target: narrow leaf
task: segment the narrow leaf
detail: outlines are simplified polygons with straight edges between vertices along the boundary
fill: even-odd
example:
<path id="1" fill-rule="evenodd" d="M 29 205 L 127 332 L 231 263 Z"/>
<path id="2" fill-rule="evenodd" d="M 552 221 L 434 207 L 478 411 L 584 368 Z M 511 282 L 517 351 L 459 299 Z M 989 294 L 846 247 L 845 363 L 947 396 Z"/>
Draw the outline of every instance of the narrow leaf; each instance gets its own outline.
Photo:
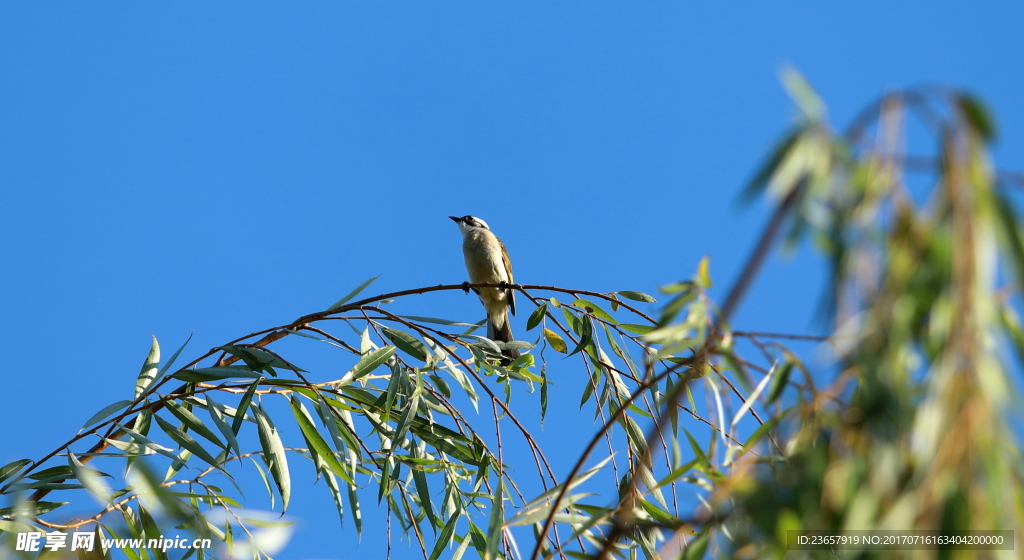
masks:
<path id="1" fill-rule="evenodd" d="M 487 542 L 484 560 L 497 560 L 498 554 L 502 540 L 501 535 L 503 523 L 503 478 L 499 475 L 495 484 L 493 494 L 486 541 Z"/>
<path id="2" fill-rule="evenodd" d="M 650 332 L 657 327 L 653 325 L 645 325 L 633 324 L 621 323 L 619 327 L 629 332 L 642 335 L 646 334 Z"/>
<path id="3" fill-rule="evenodd" d="M 171 357 L 171 358 L 164 363 L 161 367 L 157 375 L 157 379 L 163 376 L 170 368 L 187 345 L 193 336 L 191 332 L 189 336 L 186 340 Z"/>
<path id="4" fill-rule="evenodd" d="M 634 291 L 620 291 L 615 293 L 627 299 L 648 303 L 654 303 L 658 301 L 655 298 L 645 293 Z"/>
<path id="5" fill-rule="evenodd" d="M 282 514 L 286 511 L 290 500 L 291 488 L 290 474 L 283 444 L 277 431 L 268 415 L 258 406 L 254 404 L 251 407 L 258 426 L 259 437 L 263 451 L 263 457 L 278 488 L 282 499 Z"/>
<path id="6" fill-rule="evenodd" d="M 330 472 L 324 472 L 324 478 L 334 501 L 339 515 L 339 521 L 342 526 L 344 526 L 344 507 L 340 487 L 334 474 Z"/>
<path id="7" fill-rule="evenodd" d="M 328 308 L 328 311 L 333 311 L 351 300 L 373 282 L 381 276 L 379 275 L 371 278 L 365 281 L 337 302 Z"/>
<path id="8" fill-rule="evenodd" d="M 426 362 L 430 353 L 423 343 L 410 334 L 400 330 L 382 327 L 383 334 L 396 346 L 410 355 Z"/>
<path id="9" fill-rule="evenodd" d="M 794 367 L 794 363 L 790 360 L 786 360 L 780 367 L 778 372 L 775 377 L 767 396 L 767 400 L 768 404 L 774 403 L 781 395 L 787 385 L 791 373 Z"/>
<path id="10" fill-rule="evenodd" d="M 995 136 L 995 127 L 989 111 L 979 99 L 968 93 L 960 93 L 956 98 L 956 102 L 966 120 L 973 129 L 985 140 L 992 140 Z"/>
<path id="11" fill-rule="evenodd" d="M 437 540 L 428 560 L 437 560 L 448 546 L 451 541 L 458 521 L 462 511 L 457 503 L 455 510 L 443 528 L 441 533 Z"/>
<path id="12" fill-rule="evenodd" d="M 154 417 L 161 428 L 167 435 L 184 449 L 199 457 L 199 458 L 218 469 L 223 470 L 223 468 L 211 454 L 190 436 L 162 418 L 158 415 L 154 415 Z"/>
<path id="13" fill-rule="evenodd" d="M 311 449 L 315 451 L 333 473 L 345 479 L 349 478 L 344 467 L 338 460 L 334 452 L 320 434 L 313 423 L 312 418 L 297 397 L 293 395 L 290 400 L 292 411 L 298 425 Z"/>
<path id="14" fill-rule="evenodd" d="M 17 460 L 0 467 L 0 483 L 1 483 L 15 475 L 23 469 L 24 467 L 33 463 L 33 461 L 26 459 L 20 459 L 22 460 Z"/>
<path id="15" fill-rule="evenodd" d="M 187 428 L 198 434 L 223 449 L 227 446 L 196 416 L 186 408 L 171 401 L 165 401 L 166 409 L 179 419 Z"/>
<path id="16" fill-rule="evenodd" d="M 147 357 L 144 362 L 136 382 L 136 387 L 134 397 L 136 399 L 145 392 L 146 389 L 156 380 L 158 372 L 158 365 L 160 358 L 160 348 L 156 337 L 152 335 L 152 341 L 151 348 Z"/>
<path id="17" fill-rule="evenodd" d="M 617 321 L 608 313 L 598 305 L 588 300 L 582 299 L 578 299 L 571 304 L 611 324 L 617 324 Z"/>
<path id="18" fill-rule="evenodd" d="M 730 426 L 730 431 L 735 428 L 736 425 L 746 412 L 751 409 L 757 398 L 767 385 L 776 369 L 773 363 L 773 366 L 759 383 L 755 389 L 745 401 L 744 403 L 735 415 Z"/>
<path id="19" fill-rule="evenodd" d="M 91 493 L 102 503 L 106 504 L 110 504 L 110 489 L 101 483 L 99 474 L 95 470 L 85 467 L 77 458 L 74 453 L 67 453 L 69 465 L 75 478 Z"/>
<path id="20" fill-rule="evenodd" d="M 348 497 L 350 505 L 353 511 L 353 518 L 357 531 L 357 535 L 361 536 L 362 526 L 361 511 L 355 484 L 348 484 Z"/>
<path id="21" fill-rule="evenodd" d="M 82 427 L 83 429 L 110 416 L 114 412 L 133 404 L 134 401 L 130 400 L 122 400 L 109 405 L 105 407 L 91 417 Z"/>
<path id="22" fill-rule="evenodd" d="M 363 355 L 351 370 L 352 380 L 356 380 L 370 373 L 390 358 L 396 350 L 396 346 L 387 346 L 369 352 Z"/>
<path id="23" fill-rule="evenodd" d="M 207 404 L 207 410 L 218 429 L 225 438 L 232 449 L 235 451 L 236 455 L 241 455 L 240 447 L 234 432 L 221 413 L 220 406 L 211 398 L 212 392 L 206 394 Z"/>
<path id="24" fill-rule="evenodd" d="M 535 327 L 541 322 L 545 315 L 547 310 L 547 304 L 545 303 L 539 306 L 533 311 L 528 319 L 526 329 L 527 331 L 531 330 Z"/>
<path id="25" fill-rule="evenodd" d="M 232 431 L 237 435 L 244 420 L 247 410 L 258 387 L 264 379 L 262 376 L 252 383 L 240 401 L 232 423 Z"/>

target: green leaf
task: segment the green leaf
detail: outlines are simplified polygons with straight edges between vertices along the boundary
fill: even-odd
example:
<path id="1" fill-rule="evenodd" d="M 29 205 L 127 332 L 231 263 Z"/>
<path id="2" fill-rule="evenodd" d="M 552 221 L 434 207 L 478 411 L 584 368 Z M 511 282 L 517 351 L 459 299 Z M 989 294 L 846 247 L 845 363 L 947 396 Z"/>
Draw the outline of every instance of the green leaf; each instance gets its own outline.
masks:
<path id="1" fill-rule="evenodd" d="M 497 560 L 498 554 L 502 540 L 503 512 L 503 478 L 499 475 L 495 484 L 492 499 L 491 510 L 488 524 L 486 552 L 484 558 L 486 560 Z"/>
<path id="2" fill-rule="evenodd" d="M 458 546 L 451 556 L 449 560 L 461 560 L 473 539 L 468 534 L 464 536 L 463 535 L 461 544 Z M 548 546 L 543 549 L 548 551 Z M 549 558 L 545 554 L 544 558 Z"/>
<path id="3" fill-rule="evenodd" d="M 384 335 L 396 346 L 408 354 L 426 362 L 427 358 L 430 353 L 423 343 L 410 334 L 400 330 L 383 327 L 381 329 Z"/>
<path id="4" fill-rule="evenodd" d="M 648 303 L 654 303 L 658 301 L 655 298 L 645 293 L 634 291 L 619 291 L 615 293 L 627 299 Z"/>
<path id="5" fill-rule="evenodd" d="M 151 348 L 147 357 L 142 367 L 136 382 L 136 387 L 134 397 L 136 399 L 145 392 L 146 389 L 156 380 L 158 372 L 158 365 L 160 358 L 160 348 L 156 336 L 151 334 L 152 338 Z"/>
<path id="6" fill-rule="evenodd" d="M 412 472 L 414 482 L 421 511 L 425 513 L 426 517 L 429 522 L 431 527 L 436 535 L 437 521 L 432 505 L 426 475 L 422 469 L 413 469 Z M 416 453 L 415 447 L 413 452 Z"/>
<path id="7" fill-rule="evenodd" d="M 780 72 L 780 78 L 784 87 L 807 119 L 813 122 L 817 122 L 824 118 L 826 111 L 824 103 L 799 71 L 792 67 L 784 67 Z"/>
<path id="8" fill-rule="evenodd" d="M 547 302 L 539 306 L 533 311 L 528 319 L 527 324 L 526 330 L 528 331 L 533 329 L 541 322 L 545 315 L 547 310 Z"/>
<path id="9" fill-rule="evenodd" d="M 200 435 L 224 450 L 227 447 L 200 419 L 187 409 L 173 402 L 168 400 L 165 404 L 166 409 L 179 419 L 187 428 Z"/>
<path id="10" fill-rule="evenodd" d="M 231 427 L 227 422 L 222 414 L 219 405 L 212 398 L 212 391 L 206 394 L 207 406 L 208 412 L 218 429 L 225 438 L 230 446 L 235 452 L 236 455 L 241 455 L 240 447 L 234 432 Z"/>
<path id="11" fill-rule="evenodd" d="M 48 468 L 28 475 L 28 478 L 39 481 L 50 480 L 56 480 L 69 478 L 74 475 L 69 466 L 59 465 L 57 466 Z"/>
<path id="12" fill-rule="evenodd" d="M 477 328 L 476 324 L 452 321 L 443 319 L 427 317 L 402 315 L 402 318 L 414 321 L 445 325 L 450 326 L 470 327 Z"/>
<path id="13" fill-rule="evenodd" d="M 546 328 L 544 330 L 544 336 L 551 347 L 556 351 L 562 353 L 567 353 L 567 346 L 564 340 L 555 332 Z"/>
<path id="14" fill-rule="evenodd" d="M 956 103 L 967 122 L 984 140 L 989 141 L 995 138 L 996 133 L 994 123 L 989 111 L 982 101 L 969 93 L 961 92 L 956 97 Z"/>
<path id="15" fill-rule="evenodd" d="M 4 519 L 0 519 L 0 532 L 16 533 L 20 533 L 38 531 L 37 527 L 23 523 L 20 523 Z"/>
<path id="16" fill-rule="evenodd" d="M 742 418 L 752 407 L 761 393 L 769 382 L 776 368 L 774 364 L 773 365 L 765 376 L 758 384 L 754 391 L 745 399 L 744 403 L 736 413 L 730 426 L 730 431 L 734 429 L 737 424 Z"/>
<path id="17" fill-rule="evenodd" d="M 240 401 L 233 420 L 232 423 L 232 431 L 237 435 L 244 420 L 248 406 L 249 407 L 256 390 L 264 379 L 262 376 L 250 385 Z"/>
<path id="18" fill-rule="evenodd" d="M 175 462 L 175 466 L 180 469 L 183 465 L 177 455 L 170 449 L 163 446 L 148 438 L 147 436 L 121 425 L 117 425 L 118 429 L 122 431 L 139 444 L 151 450 L 161 454 L 171 459 Z M 105 439 L 116 447 L 121 448 L 121 444 L 130 445 L 130 442 L 120 442 L 120 444 L 114 444 L 112 439 Z"/>
<path id="19" fill-rule="evenodd" d="M 343 465 L 339 462 L 334 452 L 320 434 L 313 423 L 312 418 L 297 397 L 293 395 L 290 400 L 292 411 L 298 425 L 309 446 L 324 462 L 332 472 L 347 482 L 351 483 Z"/>
<path id="20" fill-rule="evenodd" d="M 78 560 L 111 560 L 109 552 L 104 550 L 102 544 L 103 539 L 105 538 L 101 532 L 98 522 L 93 531 L 93 539 L 94 545 L 92 550 L 88 550 L 78 549 Z M 124 551 L 129 558 L 132 558 L 128 551 Z"/>
<path id="21" fill-rule="evenodd" d="M 306 372 L 306 370 L 300 368 L 286 361 L 282 358 L 271 352 L 253 346 L 237 345 L 227 345 L 218 348 L 241 359 L 251 368 L 255 371 L 265 371 L 276 377 L 276 374 L 272 368 L 282 368 L 300 372 Z"/>
<path id="22" fill-rule="evenodd" d="M 157 379 L 163 376 L 170 368 L 191 339 L 192 337 L 191 332 L 189 336 L 186 340 L 171 357 L 171 358 L 162 365 L 157 375 Z"/>
<path id="23" fill-rule="evenodd" d="M 160 528 L 146 508 L 139 504 L 139 517 L 141 520 L 144 533 L 146 539 L 158 539 L 162 538 L 162 533 Z M 166 553 L 160 548 L 146 549 L 149 552 L 158 560 L 166 560 Z"/>
<path id="24" fill-rule="evenodd" d="M 80 462 L 74 454 L 75 453 L 67 453 L 69 466 L 76 479 L 91 493 L 102 503 L 109 504 L 111 499 L 110 489 L 101 483 L 99 473 L 93 469 L 87 468 Z"/>
<path id="25" fill-rule="evenodd" d="M 453 362 L 446 351 L 441 355 L 445 365 L 445 370 L 458 382 L 460 386 L 467 395 L 474 407 L 474 410 L 478 411 L 478 396 L 469 377 Z"/>
<path id="26" fill-rule="evenodd" d="M 361 535 L 362 525 L 361 512 L 356 486 L 353 484 L 348 484 L 348 497 L 350 505 L 353 511 L 353 518 L 357 531 L 357 535 Z"/>
<path id="27" fill-rule="evenodd" d="M 324 478 L 334 501 L 339 515 L 339 521 L 343 528 L 344 525 L 344 512 L 343 499 L 341 494 L 341 490 L 336 478 L 333 473 L 328 471 L 324 473 Z"/>
<path id="28" fill-rule="evenodd" d="M 370 373 L 390 358 L 396 350 L 396 346 L 386 346 L 377 350 L 373 350 L 363 355 L 357 363 L 353 367 L 351 371 L 352 379 L 354 381 Z"/>
<path id="29" fill-rule="evenodd" d="M 779 417 L 773 417 L 756 429 L 743 445 L 743 452 L 747 451 L 751 448 L 772 429 L 773 429 L 779 420 Z"/>
<path id="30" fill-rule="evenodd" d="M 261 478 L 264 484 L 269 496 L 271 508 L 274 508 L 275 495 L 270 485 L 270 482 L 263 469 L 259 464 L 252 456 L 249 457 Z"/>
<path id="31" fill-rule="evenodd" d="M 580 324 L 576 330 L 581 336 L 581 337 L 575 349 L 568 354 L 571 356 L 577 354 L 585 348 L 593 345 L 593 330 L 592 321 L 589 316 L 584 315 L 581 318 Z"/>
<path id="32" fill-rule="evenodd" d="M 508 527 L 530 525 L 545 518 L 553 510 L 561 510 L 570 504 L 574 503 L 581 494 L 574 494 L 570 492 L 585 482 L 606 466 L 612 457 L 607 457 L 595 466 L 569 480 L 551 488 L 532 500 L 522 508 L 510 519 L 504 524 Z M 561 493 L 568 484 L 568 488 L 557 504 L 552 500 Z"/>
<path id="33" fill-rule="evenodd" d="M 358 445 L 345 422 L 337 418 L 333 415 L 329 404 L 322 394 L 319 401 L 314 403 L 314 407 L 318 414 L 323 425 L 327 427 L 336 448 L 339 452 L 349 447 L 357 447 Z"/>
<path id="34" fill-rule="evenodd" d="M 131 400 L 122 400 L 109 405 L 105 407 L 91 417 L 82 427 L 83 429 L 106 418 L 116 411 L 120 410 L 129 406 L 135 401 Z"/>
<path id="35" fill-rule="evenodd" d="M 256 378 L 261 375 L 253 370 L 253 369 L 247 366 L 218 366 L 214 367 L 190 369 L 181 370 L 172 375 L 173 378 L 188 382 L 202 382 L 222 380 L 234 378 Z"/>
<path id="36" fill-rule="evenodd" d="M 155 450 L 144 444 L 132 442 L 117 440 L 109 438 L 104 438 L 105 441 L 117 449 L 122 451 L 131 456 L 142 455 L 150 455 L 155 453 Z"/>
<path id="37" fill-rule="evenodd" d="M 276 428 L 269 417 L 259 406 L 252 403 L 251 407 L 258 426 L 258 431 L 264 459 L 279 490 L 282 500 L 282 514 L 286 511 L 290 500 L 291 487 L 290 474 L 283 444 Z"/>
<path id="38" fill-rule="evenodd" d="M 548 388 L 549 385 L 546 374 L 546 361 L 541 367 L 541 377 L 540 400 L 541 409 L 540 414 L 540 421 L 543 428 L 543 426 L 549 401 Z"/>
<path id="39" fill-rule="evenodd" d="M 628 438 L 633 444 L 638 453 L 644 453 L 647 447 L 647 443 L 645 435 L 642 429 L 630 415 L 624 415 L 621 418 Z"/>
<path id="40" fill-rule="evenodd" d="M 420 396 L 417 390 L 413 396 L 409 399 L 396 427 L 393 438 L 395 446 L 401 445 L 402 440 L 413 421 L 416 416 L 420 400 Z"/>
<path id="41" fill-rule="evenodd" d="M 456 502 L 456 509 L 445 524 L 440 535 L 437 540 L 428 560 L 437 560 L 448 546 L 451 541 L 458 521 L 461 516 L 462 510 L 458 502 Z"/>
<path id="42" fill-rule="evenodd" d="M 223 471 L 223 468 L 211 454 L 190 436 L 162 418 L 158 415 L 154 415 L 155 420 L 164 432 L 184 449 L 190 452 L 209 464 Z"/>
<path id="43" fill-rule="evenodd" d="M 775 174 L 780 165 L 785 161 L 805 130 L 804 126 L 799 126 L 788 132 L 776 145 L 772 153 L 761 166 L 758 171 L 743 190 L 739 198 L 740 203 L 746 204 L 755 199 Z"/>
<path id="44" fill-rule="evenodd" d="M 786 360 L 780 367 L 773 381 L 767 397 L 767 404 L 774 403 L 781 395 L 787 385 L 791 373 L 794 367 L 794 363 L 790 360 Z"/>
<path id="45" fill-rule="evenodd" d="M 19 460 L 16 460 L 1 467 L 0 468 L 0 483 L 2 483 L 16 474 L 21 471 L 24 467 L 33 463 L 33 461 L 26 459 Z"/>
<path id="46" fill-rule="evenodd" d="M 578 299 L 571 304 L 611 324 L 617 324 L 617 321 L 608 313 L 596 304 L 588 300 L 582 299 Z"/>
<path id="47" fill-rule="evenodd" d="M 684 426 L 684 431 L 687 437 L 689 443 L 693 451 L 695 456 L 701 464 L 707 463 L 708 457 L 704 450 L 703 450 L 695 439 Z"/>
<path id="48" fill-rule="evenodd" d="M 652 325 L 642 325 L 636 324 L 620 323 L 618 326 L 622 329 L 635 334 L 643 335 L 648 333 L 658 327 Z"/>
<path id="49" fill-rule="evenodd" d="M 693 540 L 686 544 L 683 553 L 679 558 L 681 560 L 700 560 L 704 558 L 707 549 L 710 541 L 710 532 L 706 530 L 706 531 Z"/>
<path id="50" fill-rule="evenodd" d="M 23 503 L 25 513 L 31 516 L 40 516 L 70 503 L 71 502 L 53 502 L 43 501 L 35 502 L 27 501 Z M 0 508 L 0 518 L 10 518 L 16 514 L 21 507 L 20 506 Z"/>
<path id="51" fill-rule="evenodd" d="M 676 529 L 684 525 L 683 521 L 646 500 L 640 498 L 637 503 L 661 525 L 669 528 Z"/>
<path id="52" fill-rule="evenodd" d="M 328 311 L 333 311 L 351 300 L 373 282 L 381 276 L 379 275 L 371 278 L 365 281 L 344 297 L 328 308 Z"/>

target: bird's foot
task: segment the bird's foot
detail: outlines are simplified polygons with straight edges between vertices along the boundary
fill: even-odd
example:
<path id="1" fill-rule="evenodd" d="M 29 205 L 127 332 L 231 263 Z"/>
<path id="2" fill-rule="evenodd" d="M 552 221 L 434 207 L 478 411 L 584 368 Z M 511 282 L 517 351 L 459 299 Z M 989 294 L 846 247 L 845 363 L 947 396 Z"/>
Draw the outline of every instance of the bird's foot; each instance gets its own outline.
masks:
<path id="1" fill-rule="evenodd" d="M 503 281 L 499 283 L 499 287 L 501 290 L 505 290 L 509 289 L 511 285 L 506 281 Z"/>
<path id="2" fill-rule="evenodd" d="M 462 289 L 465 293 L 467 295 L 469 294 L 470 288 L 469 283 L 470 282 L 466 281 L 462 283 Z"/>

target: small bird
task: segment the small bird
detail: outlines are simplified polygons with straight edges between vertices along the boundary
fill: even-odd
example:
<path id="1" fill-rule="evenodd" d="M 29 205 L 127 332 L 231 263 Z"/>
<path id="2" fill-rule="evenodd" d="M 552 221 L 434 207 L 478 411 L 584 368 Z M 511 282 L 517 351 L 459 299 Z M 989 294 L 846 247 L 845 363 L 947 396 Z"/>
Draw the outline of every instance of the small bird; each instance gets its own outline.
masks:
<path id="1" fill-rule="evenodd" d="M 468 215 L 462 217 L 448 216 L 458 224 L 463 237 L 463 250 L 466 266 L 471 283 L 513 284 L 512 264 L 505 246 L 498 237 L 491 232 L 486 222 L 473 216 Z M 474 288 L 487 313 L 487 337 L 498 342 L 510 342 L 514 340 L 508 315 L 508 310 L 514 316 L 516 312 L 514 292 L 511 288 L 489 287 L 487 288 Z M 505 356 L 510 359 L 516 359 L 521 355 L 518 349 L 505 350 Z"/>

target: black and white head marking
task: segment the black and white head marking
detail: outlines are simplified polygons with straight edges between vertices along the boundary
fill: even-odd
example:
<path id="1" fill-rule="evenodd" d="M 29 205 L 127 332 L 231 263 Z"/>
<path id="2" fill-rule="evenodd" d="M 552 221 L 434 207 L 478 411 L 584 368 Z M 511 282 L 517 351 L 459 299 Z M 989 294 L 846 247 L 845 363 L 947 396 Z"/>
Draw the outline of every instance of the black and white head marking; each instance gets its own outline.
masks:
<path id="1" fill-rule="evenodd" d="M 465 234 L 474 229 L 481 228 L 489 231 L 489 227 L 485 221 L 479 218 L 469 215 L 460 217 L 450 216 L 448 217 L 457 223 L 462 233 Z"/>

